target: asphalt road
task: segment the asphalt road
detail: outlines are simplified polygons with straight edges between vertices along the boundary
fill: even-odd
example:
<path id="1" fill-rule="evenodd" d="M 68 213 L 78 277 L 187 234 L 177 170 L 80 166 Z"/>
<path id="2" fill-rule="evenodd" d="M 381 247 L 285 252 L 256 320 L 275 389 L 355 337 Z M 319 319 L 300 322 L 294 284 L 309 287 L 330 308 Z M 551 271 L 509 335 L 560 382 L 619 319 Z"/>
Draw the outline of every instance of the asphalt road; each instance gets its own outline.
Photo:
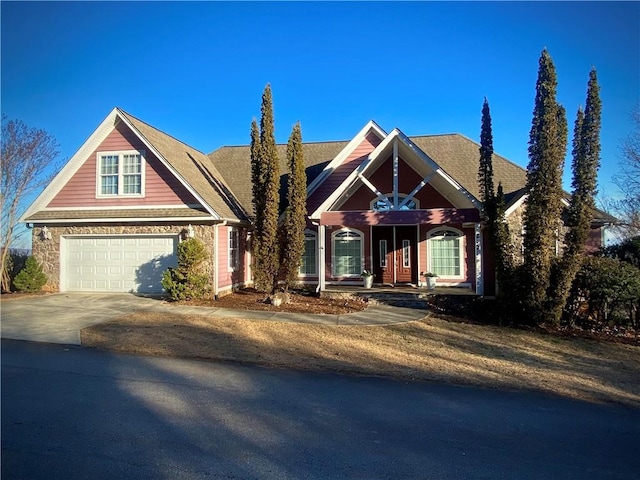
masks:
<path id="1" fill-rule="evenodd" d="M 80 347 L 2 340 L 2 479 L 342 479 L 627 479 L 640 478 L 640 411 L 618 406 L 589 404 L 529 393 L 488 390 L 433 384 L 409 384 L 382 379 L 281 371 L 247 366 L 105 353 Z"/>

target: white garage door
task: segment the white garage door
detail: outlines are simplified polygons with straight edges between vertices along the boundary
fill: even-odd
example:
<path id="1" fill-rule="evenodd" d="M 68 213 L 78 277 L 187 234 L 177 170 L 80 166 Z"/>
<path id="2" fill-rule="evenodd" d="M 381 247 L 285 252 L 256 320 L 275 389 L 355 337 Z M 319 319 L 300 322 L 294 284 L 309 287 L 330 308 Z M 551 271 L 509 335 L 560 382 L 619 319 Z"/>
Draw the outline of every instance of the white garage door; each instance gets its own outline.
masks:
<path id="1" fill-rule="evenodd" d="M 161 281 L 163 273 L 166 269 L 177 265 L 176 251 L 178 240 L 178 236 L 147 236 L 124 235 L 120 236 L 94 236 L 64 237 L 61 252 L 62 290 L 67 291 L 94 291 L 115 292 L 158 293 L 163 291 Z"/>

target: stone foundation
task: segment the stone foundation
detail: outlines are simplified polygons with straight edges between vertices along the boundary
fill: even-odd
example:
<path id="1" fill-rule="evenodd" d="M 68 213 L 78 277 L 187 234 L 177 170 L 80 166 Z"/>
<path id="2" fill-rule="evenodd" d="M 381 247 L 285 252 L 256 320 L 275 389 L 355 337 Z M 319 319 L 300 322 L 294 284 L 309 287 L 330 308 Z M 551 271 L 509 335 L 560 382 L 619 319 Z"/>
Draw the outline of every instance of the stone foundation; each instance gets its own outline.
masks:
<path id="1" fill-rule="evenodd" d="M 62 236 L 79 235 L 124 235 L 157 234 L 180 234 L 188 225 L 156 225 L 136 226 L 120 224 L 121 225 L 67 226 L 46 226 L 51 236 L 51 240 L 42 240 L 42 226 L 35 226 L 32 231 L 32 255 L 40 262 L 49 282 L 43 287 L 47 291 L 60 291 L 60 245 Z M 192 225 L 196 237 L 204 243 L 210 256 L 214 253 L 214 227 L 210 225 Z M 213 285 L 214 271 L 211 256 L 209 261 L 206 265 L 211 284 Z"/>

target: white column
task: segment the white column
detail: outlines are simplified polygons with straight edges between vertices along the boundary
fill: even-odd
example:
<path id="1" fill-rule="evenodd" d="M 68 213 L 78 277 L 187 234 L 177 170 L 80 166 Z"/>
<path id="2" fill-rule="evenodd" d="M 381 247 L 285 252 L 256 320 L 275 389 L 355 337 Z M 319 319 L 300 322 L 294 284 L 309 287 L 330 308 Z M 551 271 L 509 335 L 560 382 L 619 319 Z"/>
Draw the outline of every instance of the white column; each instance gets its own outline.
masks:
<path id="1" fill-rule="evenodd" d="M 398 191 L 399 185 L 398 187 L 399 181 L 398 177 L 399 175 L 398 170 L 399 166 L 398 165 L 399 161 L 398 156 L 398 141 L 396 137 L 393 144 L 393 202 L 394 210 L 398 210 Z"/>
<path id="2" fill-rule="evenodd" d="M 216 223 L 214 226 L 214 236 L 213 259 L 213 288 L 214 298 L 218 297 L 219 290 L 218 267 L 218 259 L 219 237 L 219 224 Z"/>
<path id="3" fill-rule="evenodd" d="M 479 223 L 475 223 L 475 267 L 476 273 L 475 277 L 476 283 L 476 295 L 483 295 L 484 293 L 482 260 L 483 252 L 483 246 L 481 224 Z"/>
<path id="4" fill-rule="evenodd" d="M 326 265 L 325 258 L 326 254 L 325 243 L 325 225 L 318 225 L 318 256 L 319 260 L 318 271 L 318 288 L 320 292 L 324 291 L 326 287 L 326 282 L 325 275 Z"/>

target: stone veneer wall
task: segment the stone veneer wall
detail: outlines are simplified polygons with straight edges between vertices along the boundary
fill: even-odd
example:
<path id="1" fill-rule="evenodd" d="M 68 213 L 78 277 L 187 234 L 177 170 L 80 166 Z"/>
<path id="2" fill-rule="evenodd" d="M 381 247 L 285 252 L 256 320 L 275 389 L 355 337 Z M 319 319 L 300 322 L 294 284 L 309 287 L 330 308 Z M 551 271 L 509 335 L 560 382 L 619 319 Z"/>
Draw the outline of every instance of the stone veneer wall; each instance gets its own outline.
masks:
<path id="1" fill-rule="evenodd" d="M 47 285 L 43 289 L 50 291 L 59 291 L 60 267 L 60 242 L 61 236 L 76 235 L 124 235 L 147 234 L 177 234 L 186 229 L 187 225 L 157 225 L 135 226 L 121 224 L 115 225 L 69 226 L 47 226 L 51 236 L 51 240 L 42 240 L 41 236 L 42 226 L 35 226 L 32 231 L 32 254 L 41 264 L 48 279 Z M 214 247 L 214 227 L 210 225 L 192 225 L 196 238 L 202 240 L 211 256 L 213 255 Z M 209 273 L 211 285 L 213 285 L 214 271 L 212 258 L 210 257 L 207 267 Z"/>

